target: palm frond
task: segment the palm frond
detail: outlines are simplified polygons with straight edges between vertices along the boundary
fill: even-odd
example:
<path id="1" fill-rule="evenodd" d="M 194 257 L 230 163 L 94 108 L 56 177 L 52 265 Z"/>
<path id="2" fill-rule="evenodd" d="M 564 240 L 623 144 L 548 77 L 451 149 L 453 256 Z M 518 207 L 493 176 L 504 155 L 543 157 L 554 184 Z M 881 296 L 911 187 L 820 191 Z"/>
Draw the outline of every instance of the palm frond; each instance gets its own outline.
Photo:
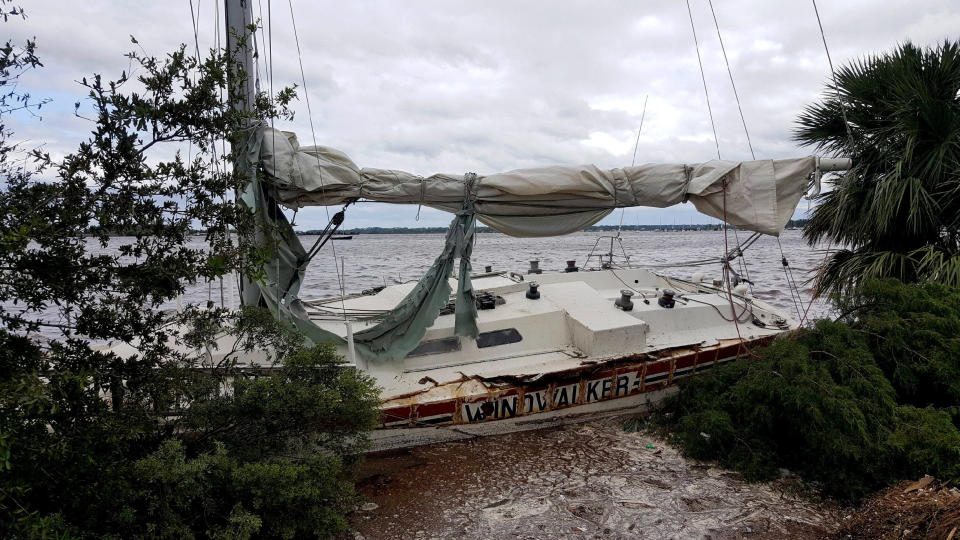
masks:
<path id="1" fill-rule="evenodd" d="M 932 246 L 928 246 L 912 252 L 911 257 L 916 261 L 918 273 L 923 279 L 937 282 L 956 287 L 960 287 L 960 254 L 955 253 L 951 254 Z"/>
<path id="2" fill-rule="evenodd" d="M 866 279 L 892 277 L 908 281 L 924 279 L 957 283 L 960 248 L 960 42 L 946 41 L 937 46 L 921 48 L 906 41 L 888 53 L 865 56 L 836 69 L 836 84 L 831 80 L 826 86 L 821 100 L 806 107 L 798 117 L 793 140 L 829 154 L 857 157 L 858 165 L 835 181 L 832 190 L 821 195 L 804 231 L 805 239 L 812 244 L 828 241 L 847 248 L 832 255 L 821 272 L 820 292 L 851 291 Z M 843 120 L 841 101 L 846 108 L 850 135 Z"/>

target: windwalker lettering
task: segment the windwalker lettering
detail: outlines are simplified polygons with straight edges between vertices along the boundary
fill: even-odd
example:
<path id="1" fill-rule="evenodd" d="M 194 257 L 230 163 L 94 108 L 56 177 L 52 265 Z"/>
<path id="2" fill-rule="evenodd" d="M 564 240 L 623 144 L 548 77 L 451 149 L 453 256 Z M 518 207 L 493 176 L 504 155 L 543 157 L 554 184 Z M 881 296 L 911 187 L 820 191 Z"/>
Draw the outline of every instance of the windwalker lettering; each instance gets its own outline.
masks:
<path id="1" fill-rule="evenodd" d="M 520 414 L 526 415 L 538 413 L 557 408 L 562 408 L 580 404 L 586 404 L 613 398 L 622 397 L 640 390 L 642 382 L 637 371 L 617 375 L 615 380 L 610 376 L 587 381 L 582 396 L 580 382 L 555 387 L 551 396 L 547 389 L 525 392 L 522 400 L 515 394 L 479 401 L 461 403 L 461 418 L 469 423 L 516 417 Z"/>

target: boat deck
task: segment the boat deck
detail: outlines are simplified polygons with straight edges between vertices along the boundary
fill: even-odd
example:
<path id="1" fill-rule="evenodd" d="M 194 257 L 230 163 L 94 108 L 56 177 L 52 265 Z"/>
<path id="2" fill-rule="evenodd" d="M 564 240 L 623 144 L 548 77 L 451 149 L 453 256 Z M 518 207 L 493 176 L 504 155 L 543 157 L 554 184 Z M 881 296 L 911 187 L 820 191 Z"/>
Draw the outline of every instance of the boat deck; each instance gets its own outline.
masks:
<path id="1" fill-rule="evenodd" d="M 796 327 L 796 323 L 762 302 L 735 296 L 734 308 L 740 322 L 734 325 L 729 297 L 722 290 L 669 278 L 639 268 L 531 275 L 521 282 L 500 273 L 473 278 L 476 293 L 489 292 L 503 300 L 493 309 L 479 309 L 477 322 L 480 334 L 478 341 L 454 337 L 454 315 L 440 315 L 426 333 L 420 346 L 406 358 L 391 362 L 367 362 L 364 369 L 378 380 L 386 399 L 431 391 L 431 399 L 444 399 L 440 388 L 463 392 L 462 384 L 454 387 L 444 383 L 512 377 L 534 378 L 620 358 L 637 358 L 681 347 L 710 347 L 723 340 L 757 340 Z M 319 326 L 344 337 L 343 309 L 350 315 L 387 311 L 395 307 L 416 284 L 412 282 L 387 287 L 378 293 L 350 298 L 308 301 L 312 318 Z M 623 288 L 634 290 L 632 311 L 624 311 L 613 305 Z M 662 308 L 657 301 L 661 291 L 668 288 L 677 292 L 675 308 Z M 530 281 L 539 282 L 540 299 L 526 298 Z M 352 322 L 355 332 L 376 324 L 375 320 Z M 761 320 L 765 328 L 753 323 Z"/>

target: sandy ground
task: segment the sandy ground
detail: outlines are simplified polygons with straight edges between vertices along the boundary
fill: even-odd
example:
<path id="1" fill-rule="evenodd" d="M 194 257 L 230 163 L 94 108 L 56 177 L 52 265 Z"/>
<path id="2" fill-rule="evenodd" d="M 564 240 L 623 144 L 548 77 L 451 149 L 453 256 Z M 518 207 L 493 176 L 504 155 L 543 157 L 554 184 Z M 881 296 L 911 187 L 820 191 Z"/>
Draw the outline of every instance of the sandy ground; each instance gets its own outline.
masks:
<path id="1" fill-rule="evenodd" d="M 679 452 L 651 434 L 623 432 L 621 418 L 589 424 L 483 438 L 379 454 L 368 458 L 360 470 L 358 489 L 369 501 L 351 516 L 356 538 L 548 538 L 571 537 L 594 538 L 832 538 L 838 528 L 839 509 L 829 503 L 815 502 L 797 493 L 798 483 L 790 480 L 755 484 L 744 482 L 737 474 L 680 457 Z"/>

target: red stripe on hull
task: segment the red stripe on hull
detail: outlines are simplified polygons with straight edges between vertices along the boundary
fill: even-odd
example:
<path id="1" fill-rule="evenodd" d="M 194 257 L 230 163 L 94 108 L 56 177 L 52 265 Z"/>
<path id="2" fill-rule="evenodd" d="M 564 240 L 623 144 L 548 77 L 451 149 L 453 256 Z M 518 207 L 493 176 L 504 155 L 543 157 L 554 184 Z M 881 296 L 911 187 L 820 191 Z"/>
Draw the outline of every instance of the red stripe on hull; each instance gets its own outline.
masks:
<path id="1" fill-rule="evenodd" d="M 702 348 L 682 348 L 651 355 L 618 359 L 563 372 L 547 374 L 536 383 L 528 385 L 519 380 L 512 384 L 499 381 L 486 384 L 487 392 L 439 401 L 417 401 L 418 397 L 427 399 L 427 393 L 404 398 L 405 404 L 401 406 L 390 406 L 388 400 L 382 412 L 383 428 L 398 428 L 422 426 L 426 424 L 445 425 L 492 421 L 539 413 L 660 390 L 673 384 L 675 378 L 694 375 L 699 369 L 746 356 L 748 349 L 768 344 L 776 336 L 767 336 L 744 343 L 725 344 Z M 550 383 L 545 386 L 542 379 L 550 379 Z"/>

